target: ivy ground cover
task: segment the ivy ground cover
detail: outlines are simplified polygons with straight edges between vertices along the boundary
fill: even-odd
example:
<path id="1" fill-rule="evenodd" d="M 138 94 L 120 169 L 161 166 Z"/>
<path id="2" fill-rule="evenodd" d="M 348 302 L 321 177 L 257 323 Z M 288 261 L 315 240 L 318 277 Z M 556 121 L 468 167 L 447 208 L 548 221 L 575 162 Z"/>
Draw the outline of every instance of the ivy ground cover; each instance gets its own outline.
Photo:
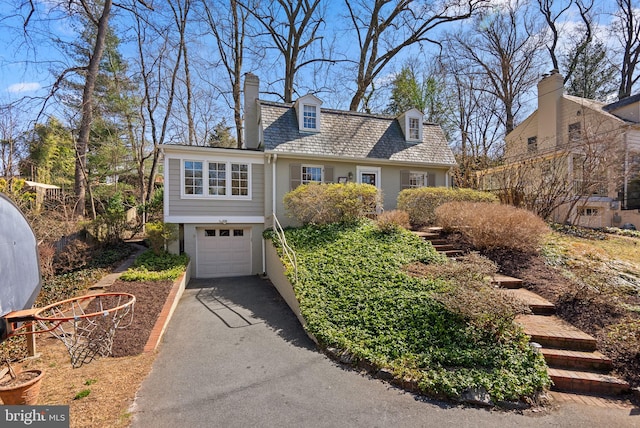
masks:
<path id="1" fill-rule="evenodd" d="M 487 329 L 446 308 L 436 297 L 450 288 L 450 284 L 443 280 L 411 277 L 401 269 L 412 262 L 443 263 L 442 257 L 428 244 L 404 229 L 389 234 L 380 232 L 373 222 L 364 221 L 356 224 L 332 224 L 324 226 L 307 226 L 285 231 L 287 241 L 297 254 L 298 278 L 296 282 L 290 265 L 288 271 L 310 332 L 326 347 L 333 347 L 349 353 L 357 360 L 364 360 L 375 367 L 390 369 L 396 378 L 416 380 L 421 391 L 432 396 L 459 399 L 466 390 L 484 388 L 495 401 L 527 399 L 550 384 L 544 361 L 528 344 L 528 337 L 515 325 L 496 333 L 495 329 Z"/>

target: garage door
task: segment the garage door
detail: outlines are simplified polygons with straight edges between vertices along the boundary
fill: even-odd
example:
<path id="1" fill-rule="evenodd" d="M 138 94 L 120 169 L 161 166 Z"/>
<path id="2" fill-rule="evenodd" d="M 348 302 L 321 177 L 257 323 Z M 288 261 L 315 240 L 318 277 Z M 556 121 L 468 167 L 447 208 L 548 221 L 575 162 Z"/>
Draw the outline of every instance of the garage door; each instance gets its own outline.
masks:
<path id="1" fill-rule="evenodd" d="M 197 228 L 197 277 L 204 278 L 251 275 L 251 229 L 226 227 L 218 228 Z"/>

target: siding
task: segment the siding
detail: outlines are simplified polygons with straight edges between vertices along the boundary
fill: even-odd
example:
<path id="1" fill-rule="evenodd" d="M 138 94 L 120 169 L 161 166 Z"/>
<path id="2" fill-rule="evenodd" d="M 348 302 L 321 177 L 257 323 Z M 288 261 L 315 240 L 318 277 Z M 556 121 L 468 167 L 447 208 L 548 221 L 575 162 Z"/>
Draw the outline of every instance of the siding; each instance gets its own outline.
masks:
<path id="1" fill-rule="evenodd" d="M 322 164 L 326 168 L 333 168 L 333 181 L 337 182 L 340 177 L 347 177 L 350 171 L 353 175 L 353 180 L 357 182 L 356 171 L 357 166 L 381 167 L 381 185 L 383 196 L 383 210 L 392 210 L 396 208 L 398 194 L 401 189 L 401 171 L 425 172 L 426 173 L 435 174 L 435 185 L 441 187 L 446 185 L 446 175 L 449 168 L 430 168 L 407 166 L 364 163 L 342 162 L 330 162 L 315 160 L 307 162 L 279 157 L 276 166 L 276 215 L 283 226 L 290 225 L 294 223 L 287 215 L 284 206 L 283 199 L 285 194 L 290 191 L 291 184 L 290 179 L 290 164 L 312 164 L 317 165 Z M 267 184 L 268 200 L 267 207 L 271 208 L 271 186 L 272 178 L 269 170 Z M 265 215 L 271 215 L 270 211 Z"/>
<path id="2" fill-rule="evenodd" d="M 168 192 L 169 204 L 169 212 L 164 215 L 175 216 L 264 216 L 264 165 L 260 164 L 250 164 L 251 170 L 251 192 L 252 196 L 251 200 L 223 200 L 203 198 L 181 198 L 181 186 L 180 177 L 181 159 L 169 159 L 169 170 L 166 175 L 169 177 L 168 188 L 164 190 Z"/>

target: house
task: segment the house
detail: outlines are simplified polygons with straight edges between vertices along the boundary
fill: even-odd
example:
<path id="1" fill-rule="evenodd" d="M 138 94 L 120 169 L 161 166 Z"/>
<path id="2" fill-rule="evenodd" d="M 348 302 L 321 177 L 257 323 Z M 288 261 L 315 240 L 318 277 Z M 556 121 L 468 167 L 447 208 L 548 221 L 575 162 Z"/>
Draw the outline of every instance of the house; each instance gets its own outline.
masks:
<path id="1" fill-rule="evenodd" d="M 283 195 L 301 184 L 312 182 L 352 182 L 373 184 L 382 192 L 384 209 L 395 209 L 397 194 L 404 188 L 426 186 L 450 186 L 450 170 L 456 162 L 439 125 L 424 123 L 422 113 L 414 109 L 396 117 L 367 114 L 322 108 L 322 100 L 311 94 L 302 97 L 292 104 L 259 100 L 259 80 L 255 75 L 247 74 L 244 85 L 244 125 L 245 145 L 244 149 L 233 149 L 163 144 L 165 180 L 164 203 L 164 222 L 179 224 L 180 240 L 169 251 L 187 253 L 192 261 L 192 276 L 197 277 L 221 277 L 265 273 L 262 232 L 273 225 L 275 216 L 284 226 L 293 224 L 286 216 L 283 204 Z"/>
<path id="2" fill-rule="evenodd" d="M 509 134 L 505 138 L 504 166 L 478 172 L 479 188 L 499 193 L 503 201 L 525 206 L 556 222 L 566 222 L 591 227 L 621 226 L 626 223 L 640 225 L 640 180 L 638 175 L 640 163 L 640 94 L 610 104 L 564 94 L 563 76 L 555 69 L 538 83 L 538 108 Z"/>

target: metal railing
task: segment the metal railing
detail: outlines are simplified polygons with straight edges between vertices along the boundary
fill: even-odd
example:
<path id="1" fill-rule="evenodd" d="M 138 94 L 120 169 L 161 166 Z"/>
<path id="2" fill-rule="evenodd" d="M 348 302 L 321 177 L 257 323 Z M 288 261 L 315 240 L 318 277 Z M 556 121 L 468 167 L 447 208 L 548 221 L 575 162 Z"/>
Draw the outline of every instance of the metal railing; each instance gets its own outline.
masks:
<path id="1" fill-rule="evenodd" d="M 296 255 L 292 248 L 287 243 L 284 231 L 277 217 L 274 212 L 273 217 L 273 228 L 279 240 L 283 250 L 284 255 L 286 256 L 290 264 L 292 265 L 294 274 L 294 280 L 297 284 L 298 280 L 298 276 L 297 261 Z"/>

